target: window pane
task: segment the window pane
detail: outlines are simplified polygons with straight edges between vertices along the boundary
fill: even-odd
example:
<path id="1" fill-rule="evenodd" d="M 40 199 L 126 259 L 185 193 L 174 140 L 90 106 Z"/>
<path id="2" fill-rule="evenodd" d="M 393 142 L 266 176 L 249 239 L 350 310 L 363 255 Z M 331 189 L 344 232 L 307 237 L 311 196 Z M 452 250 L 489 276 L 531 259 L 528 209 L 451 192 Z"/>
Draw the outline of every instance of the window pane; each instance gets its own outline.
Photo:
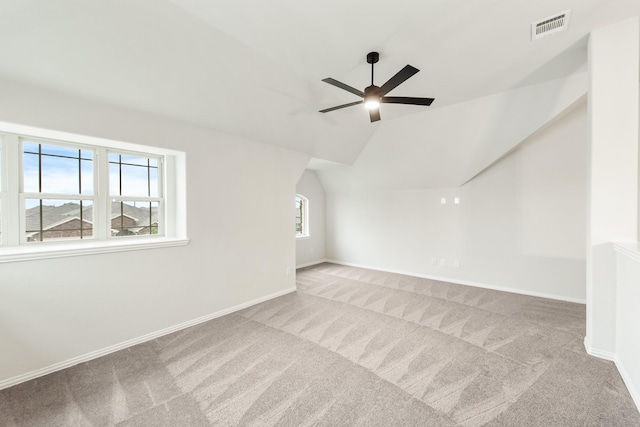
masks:
<path id="1" fill-rule="evenodd" d="M 34 142 L 24 141 L 23 144 L 24 152 L 36 153 L 36 155 L 39 151 L 39 144 Z"/>
<path id="2" fill-rule="evenodd" d="M 121 165 L 121 181 L 122 195 L 131 196 L 142 196 L 144 197 L 149 196 L 149 188 L 148 169 L 145 167 L 125 165 Z"/>
<path id="3" fill-rule="evenodd" d="M 25 147 L 24 162 L 24 192 L 39 192 L 39 158 L 37 154 L 28 154 Z"/>
<path id="4" fill-rule="evenodd" d="M 304 207 L 304 202 L 302 198 L 298 197 L 296 197 L 296 235 L 300 235 L 304 234 L 304 221 L 303 217 Z"/>
<path id="5" fill-rule="evenodd" d="M 57 240 L 76 240 L 89 238 L 93 236 L 92 230 L 93 226 L 93 215 L 92 202 L 85 200 L 62 200 L 40 199 L 25 199 L 25 205 L 26 241 L 31 242 Z"/>
<path id="6" fill-rule="evenodd" d="M 158 159 L 151 158 L 123 155 L 115 153 L 109 153 L 110 189 L 110 194 L 115 195 L 131 197 L 159 197 L 158 184 Z"/>
<path id="7" fill-rule="evenodd" d="M 158 169 L 156 168 L 150 168 L 149 171 L 149 197 L 157 197 L 159 196 L 158 185 Z"/>
<path id="8" fill-rule="evenodd" d="M 109 162 L 116 163 L 122 162 L 124 164 L 143 166 L 158 167 L 158 160 L 155 158 L 150 158 L 142 156 L 138 156 L 130 155 L 115 153 L 109 153 Z"/>
<path id="9" fill-rule="evenodd" d="M 93 153 L 89 150 L 82 150 L 74 148 L 24 142 L 24 192 L 35 192 L 65 194 L 93 194 Z"/>
<path id="10" fill-rule="evenodd" d="M 111 236 L 116 237 L 140 235 L 158 234 L 158 218 L 159 202 L 127 201 L 118 201 L 112 203 L 111 210 Z"/>

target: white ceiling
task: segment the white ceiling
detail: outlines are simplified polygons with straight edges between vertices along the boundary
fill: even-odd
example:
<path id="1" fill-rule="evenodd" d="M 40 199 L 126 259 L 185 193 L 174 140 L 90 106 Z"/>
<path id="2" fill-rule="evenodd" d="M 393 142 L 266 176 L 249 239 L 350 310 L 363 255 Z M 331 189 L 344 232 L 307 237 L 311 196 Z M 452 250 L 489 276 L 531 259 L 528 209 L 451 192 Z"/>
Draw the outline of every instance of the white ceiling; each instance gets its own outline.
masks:
<path id="1" fill-rule="evenodd" d="M 376 84 L 381 84 L 408 63 L 422 71 L 393 91 L 392 95 L 436 97 L 430 110 L 566 76 L 584 70 L 586 59 L 586 37 L 591 29 L 640 14 L 639 0 L 389 0 L 268 0 L 128 0 L 93 1 L 71 0 L 0 0 L 0 77 L 38 85 L 219 130 L 307 153 L 317 158 L 350 164 L 354 161 L 377 129 L 402 117 L 406 135 L 414 128 L 424 134 L 421 106 L 382 105 L 382 121 L 371 125 L 365 111 L 358 106 L 322 115 L 316 110 L 358 99 L 319 80 L 329 76 L 361 89 L 369 84 L 370 70 L 364 56 L 374 49 L 381 54 L 376 70 Z M 534 42 L 530 42 L 530 23 L 568 9 L 573 9 L 569 31 Z"/>

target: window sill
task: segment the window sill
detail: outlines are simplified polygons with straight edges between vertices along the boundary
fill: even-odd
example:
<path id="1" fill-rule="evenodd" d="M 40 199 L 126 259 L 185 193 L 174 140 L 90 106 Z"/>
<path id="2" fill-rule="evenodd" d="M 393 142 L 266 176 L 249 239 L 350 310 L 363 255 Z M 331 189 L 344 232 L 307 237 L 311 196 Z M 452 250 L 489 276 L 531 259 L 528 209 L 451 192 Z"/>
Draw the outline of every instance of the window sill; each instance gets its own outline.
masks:
<path id="1" fill-rule="evenodd" d="M 311 236 L 309 235 L 300 235 L 295 237 L 297 238 L 295 239 L 299 240 L 303 240 L 310 239 Z"/>
<path id="2" fill-rule="evenodd" d="M 119 252 L 161 248 L 166 247 L 184 246 L 188 244 L 189 240 L 185 238 L 160 238 L 156 239 L 142 239 L 134 241 L 88 241 L 78 242 L 26 245 L 18 247 L 10 247 L 0 248 L 0 263 L 45 259 Z"/>

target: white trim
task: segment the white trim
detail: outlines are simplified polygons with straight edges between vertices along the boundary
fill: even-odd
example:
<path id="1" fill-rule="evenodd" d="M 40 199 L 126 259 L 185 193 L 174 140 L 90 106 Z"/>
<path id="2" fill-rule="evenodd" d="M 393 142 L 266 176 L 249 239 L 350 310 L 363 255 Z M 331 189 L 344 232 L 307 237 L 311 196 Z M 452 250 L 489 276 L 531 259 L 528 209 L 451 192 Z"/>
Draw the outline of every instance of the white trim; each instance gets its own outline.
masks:
<path id="1" fill-rule="evenodd" d="M 320 264 L 322 263 L 329 262 L 327 259 L 320 259 L 322 260 L 318 260 L 302 264 L 296 266 L 296 269 L 304 268 L 307 267 Z"/>
<path id="2" fill-rule="evenodd" d="M 41 259 L 148 248 L 180 245 L 187 243 L 186 156 L 184 152 L 168 149 L 74 134 L 22 125 L 0 122 L 0 142 L 2 150 L 2 197 L 0 201 L 2 216 L 2 241 L 0 247 L 0 262 Z M 21 140 L 58 145 L 84 148 L 93 152 L 94 160 L 93 184 L 95 193 L 91 195 L 65 194 L 22 193 L 22 174 L 19 169 L 23 163 L 22 159 Z M 91 243 L 71 247 L 65 242 L 55 249 L 44 246 L 47 242 L 39 242 L 38 246 L 43 253 L 39 256 L 28 240 L 25 232 L 24 203 L 25 198 L 38 198 L 91 200 L 93 204 L 93 217 L 91 222 L 95 225 Z M 109 196 L 108 149 L 128 154 L 142 155 L 159 159 L 158 178 L 158 197 L 139 197 Z M 138 200 L 158 203 L 158 234 L 153 236 L 154 244 L 140 236 L 134 237 L 141 240 L 138 245 L 120 242 L 124 237 L 117 237 L 118 242 L 111 242 L 110 223 L 108 219 L 111 214 L 109 200 L 114 197 L 118 200 Z M 79 248 L 87 249 L 87 253 L 77 252 Z M 59 240 L 51 240 L 51 244 L 58 244 Z"/>
<path id="3" fill-rule="evenodd" d="M 598 349 L 591 346 L 588 337 L 585 337 L 584 342 L 585 351 L 590 355 L 596 357 L 606 360 L 611 361 L 616 361 L 616 354 L 613 352 Z"/>
<path id="4" fill-rule="evenodd" d="M 616 356 L 614 361 L 617 368 L 638 410 L 640 413 L 640 392 L 635 386 L 631 380 L 630 376 L 624 366 Z"/>
<path id="5" fill-rule="evenodd" d="M 619 359 L 617 354 L 612 352 L 596 349 L 590 346 L 588 337 L 585 337 L 584 344 L 586 352 L 590 355 L 595 357 L 614 362 L 616 367 L 622 378 L 624 383 L 630 394 L 639 412 L 640 410 L 640 391 L 636 388 L 629 375 L 623 363 Z"/>
<path id="6" fill-rule="evenodd" d="M 50 141 L 52 140 L 65 143 L 80 144 L 94 146 L 107 147 L 111 149 L 152 154 L 157 155 L 179 155 L 184 153 L 176 150 L 159 147 L 119 141 L 115 140 L 71 133 L 6 122 L 0 122 L 0 132 L 4 132 L 16 134 L 26 137 L 32 137 L 45 139 Z"/>
<path id="7" fill-rule="evenodd" d="M 324 261 L 341 265 L 375 270 L 392 273 L 412 276 L 426 279 L 435 280 L 457 284 L 493 290 L 543 298 L 582 304 L 586 303 L 585 299 L 576 298 L 553 294 L 526 290 L 517 289 L 494 285 L 471 281 L 439 276 L 429 275 L 392 269 L 388 269 L 377 267 L 345 262 L 329 259 Z"/>
<path id="8" fill-rule="evenodd" d="M 86 362 L 147 341 L 211 320 L 290 293 L 296 291 L 296 287 L 291 287 L 232 307 L 185 322 L 148 334 L 119 343 L 114 345 L 57 363 L 37 370 L 0 381 L 0 390 L 67 368 Z"/>
<path id="9" fill-rule="evenodd" d="M 3 140 L 2 166 L 4 193 L 2 203 L 2 246 L 17 246 L 20 242 L 20 236 L 13 231 L 21 229 L 20 211 L 14 208 L 21 205 L 21 199 L 19 195 L 20 182 L 21 182 L 19 170 L 22 154 L 19 148 L 19 139 L 17 135 L 11 134 L 2 134 Z"/>
<path id="10" fill-rule="evenodd" d="M 614 242 L 613 245 L 615 251 L 637 262 L 640 262 L 640 245 L 636 242 L 630 243 Z"/>
<path id="11" fill-rule="evenodd" d="M 296 234 L 296 239 L 304 239 L 310 237 L 309 216 L 309 199 L 302 194 L 296 193 L 296 198 L 300 198 L 303 202 L 302 227 L 302 234 Z"/>
<path id="12" fill-rule="evenodd" d="M 89 240 L 64 243 L 57 242 L 39 242 L 13 247 L 4 247 L 0 248 L 0 263 L 45 259 L 49 259 L 65 257 L 119 252 L 150 249 L 179 246 L 184 246 L 189 243 L 189 239 L 136 236 L 136 240 L 102 241 Z"/>

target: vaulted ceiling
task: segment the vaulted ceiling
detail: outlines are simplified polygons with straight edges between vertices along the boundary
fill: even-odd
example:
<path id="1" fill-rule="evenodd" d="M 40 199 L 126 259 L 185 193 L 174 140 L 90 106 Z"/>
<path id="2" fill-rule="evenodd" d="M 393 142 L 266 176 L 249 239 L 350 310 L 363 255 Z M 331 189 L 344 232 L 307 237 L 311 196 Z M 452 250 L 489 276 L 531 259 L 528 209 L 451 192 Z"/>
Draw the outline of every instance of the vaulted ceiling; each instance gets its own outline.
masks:
<path id="1" fill-rule="evenodd" d="M 638 0 L 549 0 L 525 1 L 503 0 L 325 0 L 321 2 L 305 0 L 119 0 L 103 1 L 57 0 L 0 0 L 0 77 L 57 90 L 214 129 L 310 154 L 316 158 L 352 165 L 368 143 L 387 138 L 424 138 L 432 127 L 442 126 L 439 118 L 448 110 L 450 123 L 464 119 L 463 109 L 449 107 L 502 93 L 521 93 L 514 90 L 550 81 L 561 81 L 586 69 L 586 38 L 590 30 L 640 13 Z M 320 81 L 329 76 L 361 89 L 368 85 L 371 71 L 365 60 L 367 51 L 380 51 L 380 62 L 376 66 L 376 83 L 382 83 L 408 63 L 422 70 L 390 95 L 435 97 L 432 107 L 382 105 L 382 121 L 370 124 L 366 111 L 358 106 L 322 115 L 317 110 L 358 98 Z M 530 23 L 572 8 L 571 26 L 565 33 L 531 42 Z M 441 132 L 428 141 L 434 154 L 460 141 L 461 134 Z M 483 116 L 499 113 L 504 104 L 490 101 L 478 104 Z M 470 166 L 456 177 L 458 181 L 483 166 L 468 159 Z M 575 90 L 574 99 L 584 94 L 584 87 Z M 548 108 L 544 103 L 533 103 L 530 108 Z"/>

